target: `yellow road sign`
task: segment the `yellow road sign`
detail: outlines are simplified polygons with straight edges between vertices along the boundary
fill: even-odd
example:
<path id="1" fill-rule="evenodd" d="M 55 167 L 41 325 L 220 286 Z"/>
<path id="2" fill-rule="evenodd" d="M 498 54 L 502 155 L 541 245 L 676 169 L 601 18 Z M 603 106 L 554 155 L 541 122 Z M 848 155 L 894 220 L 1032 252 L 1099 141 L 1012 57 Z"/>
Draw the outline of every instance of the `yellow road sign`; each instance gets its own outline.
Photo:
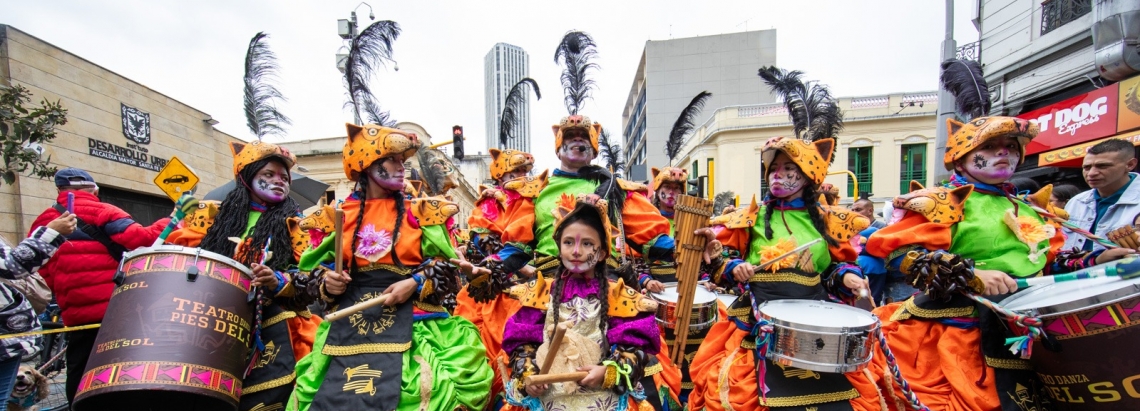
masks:
<path id="1" fill-rule="evenodd" d="M 183 193 L 192 189 L 197 185 L 199 179 L 189 167 L 176 157 L 172 157 L 161 171 L 157 175 L 154 182 L 164 193 L 174 201 L 176 201 L 181 197 Z"/>

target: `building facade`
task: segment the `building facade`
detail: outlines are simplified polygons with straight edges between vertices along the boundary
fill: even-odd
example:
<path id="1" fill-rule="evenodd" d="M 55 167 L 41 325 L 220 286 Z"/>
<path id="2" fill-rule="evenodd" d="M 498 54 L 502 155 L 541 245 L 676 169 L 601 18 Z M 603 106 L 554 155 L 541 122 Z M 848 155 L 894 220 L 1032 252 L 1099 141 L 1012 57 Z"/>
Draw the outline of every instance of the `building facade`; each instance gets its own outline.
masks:
<path id="1" fill-rule="evenodd" d="M 499 131 L 500 117 L 506 97 L 513 86 L 521 79 L 529 76 L 529 56 L 521 47 L 503 43 L 497 43 L 484 57 L 486 139 L 488 148 L 499 148 Z M 530 104 L 529 95 L 521 107 L 517 128 L 513 133 L 514 138 L 508 140 L 506 148 L 530 152 Z"/>
<path id="2" fill-rule="evenodd" d="M 713 94 L 705 104 L 705 108 L 736 106 L 774 102 L 775 98 L 757 75 L 758 68 L 776 64 L 776 30 L 768 30 L 646 42 L 623 112 L 620 133 L 623 137 L 623 154 L 627 164 L 625 174 L 635 180 L 647 179 L 649 168 L 668 165 L 668 159 L 663 149 L 670 129 L 683 108 L 700 92 L 707 91 Z M 698 121 L 706 119 L 710 115 L 707 110 Z"/>
<path id="3" fill-rule="evenodd" d="M 1044 182 L 1084 184 L 1079 168 L 1086 148 L 1105 138 L 1132 138 L 1140 126 L 1135 119 L 1140 115 L 1140 99 L 1128 104 L 1129 95 L 1135 100 L 1140 58 L 1135 45 L 1140 39 L 1140 0 L 1052 0 L 1041 2 L 1013 0 L 982 0 L 977 11 L 981 40 L 964 48 L 967 54 L 978 58 L 985 68 L 993 104 L 992 114 L 1012 115 L 1035 121 L 1041 128 L 1041 134 L 1028 146 L 1026 159 L 1017 174 Z"/>
<path id="4" fill-rule="evenodd" d="M 849 204 L 854 197 L 867 196 L 880 207 L 901 193 L 908 192 L 911 179 L 930 186 L 935 167 L 942 167 L 940 159 L 930 159 L 935 143 L 937 108 L 937 92 L 930 91 L 873 96 L 840 98 L 837 103 L 844 113 L 845 127 L 837 138 L 838 144 L 826 182 L 839 188 L 843 203 Z M 747 204 L 754 194 L 758 199 L 763 197 L 761 155 L 763 144 L 771 137 L 792 135 L 792 126 L 785 106 L 781 103 L 723 107 L 713 111 L 707 121 L 688 137 L 672 166 L 688 168 L 691 178 L 707 176 L 705 197 L 710 198 L 720 192 L 731 191 L 737 194 L 740 204 Z M 847 175 L 848 170 L 858 179 L 857 187 Z"/>
<path id="5" fill-rule="evenodd" d="M 0 87 L 22 86 L 31 91 L 33 105 L 42 100 L 59 101 L 67 111 L 67 124 L 56 127 L 57 138 L 45 146 L 43 156 L 49 156 L 52 166 L 81 168 L 88 171 L 100 185 L 100 199 L 124 209 L 140 223 L 149 224 L 172 213 L 173 203 L 154 183 L 155 177 L 171 158 L 176 156 L 200 178 L 196 192 L 204 193 L 232 180 L 232 155 L 227 143 L 239 140 L 214 128 L 217 123 L 210 115 L 78 56 L 10 26 L 0 25 Z M 20 175 L 14 183 L 0 185 L 0 233 L 10 241 L 22 239 L 36 217 L 56 201 L 57 191 L 53 180 Z"/>

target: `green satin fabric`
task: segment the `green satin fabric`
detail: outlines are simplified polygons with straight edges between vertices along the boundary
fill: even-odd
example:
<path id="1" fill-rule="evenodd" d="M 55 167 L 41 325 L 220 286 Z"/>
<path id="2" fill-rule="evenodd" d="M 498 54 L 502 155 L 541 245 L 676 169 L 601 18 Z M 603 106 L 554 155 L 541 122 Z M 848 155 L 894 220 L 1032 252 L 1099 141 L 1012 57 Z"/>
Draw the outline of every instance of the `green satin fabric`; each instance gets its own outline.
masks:
<path id="1" fill-rule="evenodd" d="M 1043 254 L 1036 263 L 1029 261 L 1028 256 L 1030 251 L 1029 246 L 1017 239 L 1012 229 L 1007 226 L 1003 219 L 1006 212 L 1014 208 L 1014 203 L 1005 197 L 977 192 L 973 192 L 967 200 L 964 207 L 964 219 L 953 226 L 950 252 L 975 260 L 975 268 L 1000 271 L 1015 277 L 1026 277 L 1043 270 L 1048 258 Z M 1018 202 L 1017 210 L 1018 216 L 1029 216 L 1039 223 L 1044 225 L 1044 220 L 1026 204 Z M 1049 245 L 1047 239 L 1041 242 L 1038 249 L 1047 249 Z"/>
<path id="2" fill-rule="evenodd" d="M 750 245 L 747 251 L 746 262 L 757 266 L 761 263 L 760 253 L 761 247 L 775 245 L 790 235 L 795 238 L 795 245 L 799 246 L 816 239 L 823 238 L 814 226 L 806 210 L 774 210 L 770 223 L 773 231 L 773 237 L 770 241 L 764 236 L 765 224 L 763 220 L 765 213 L 765 208 L 761 207 L 757 217 L 758 221 L 752 226 L 750 234 Z M 823 273 L 831 263 L 831 256 L 826 242 L 822 241 L 810 247 L 816 273 Z"/>
<path id="3" fill-rule="evenodd" d="M 555 229 L 554 218 L 552 212 L 557 206 L 563 194 L 574 196 L 578 194 L 593 194 L 598 185 L 593 181 L 582 178 L 573 178 L 557 176 L 550 176 L 546 187 L 541 191 L 534 204 L 535 210 L 535 233 L 537 242 L 536 253 L 540 255 L 553 256 L 559 255 L 557 244 L 553 237 Z"/>

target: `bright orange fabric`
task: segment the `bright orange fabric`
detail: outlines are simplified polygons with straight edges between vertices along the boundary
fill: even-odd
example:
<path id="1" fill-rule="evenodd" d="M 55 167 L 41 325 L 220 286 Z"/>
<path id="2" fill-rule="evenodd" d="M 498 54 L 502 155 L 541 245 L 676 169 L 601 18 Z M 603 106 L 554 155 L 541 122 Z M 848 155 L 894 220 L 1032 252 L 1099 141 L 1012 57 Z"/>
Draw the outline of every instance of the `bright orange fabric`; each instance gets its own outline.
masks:
<path id="1" fill-rule="evenodd" d="M 457 303 L 454 314 L 462 317 L 472 322 L 479 330 L 484 347 L 485 346 L 489 364 L 494 374 L 490 394 L 493 398 L 504 391 L 503 378 L 500 369 L 497 365 L 496 360 L 502 354 L 502 342 L 506 321 L 516 313 L 521 306 L 518 300 L 502 295 L 498 296 L 495 300 L 482 304 L 476 302 L 469 296 L 466 285 L 456 297 Z"/>
<path id="2" fill-rule="evenodd" d="M 506 211 L 498 201 L 494 198 L 484 197 L 479 200 L 471 211 L 468 221 L 468 226 L 474 229 L 476 228 L 485 229 L 490 232 L 501 236 L 503 231 L 501 224 L 508 221 L 505 214 Z M 499 212 L 495 219 L 491 219 L 484 211 L 484 207 L 491 207 Z"/>
<path id="3" fill-rule="evenodd" d="M 661 335 L 661 348 L 656 356 L 657 360 L 662 366 L 662 371 L 654 375 L 653 378 L 657 392 L 662 387 L 667 387 L 672 401 L 680 403 L 679 398 L 682 382 L 682 370 L 674 363 L 670 359 L 668 347 L 664 339 L 664 332 Z"/>
<path id="4" fill-rule="evenodd" d="M 398 254 L 402 262 L 417 263 L 423 260 L 422 256 L 421 231 L 417 228 L 412 226 L 408 219 L 411 215 L 410 206 L 405 199 L 400 197 L 399 201 L 405 201 L 405 213 L 397 240 L 397 244 L 393 245 L 390 252 L 377 260 L 376 264 L 394 264 L 393 256 Z M 393 232 L 397 218 L 394 199 L 390 198 L 367 200 L 365 204 L 365 227 L 371 224 L 376 232 L 387 231 L 389 239 Z M 344 212 L 345 220 L 343 226 L 344 234 L 343 257 L 347 269 L 349 258 L 356 258 L 358 266 L 362 267 L 373 264 L 366 259 L 354 256 L 354 250 L 352 246 L 353 236 L 360 211 L 360 201 L 355 199 L 349 199 L 342 204 L 341 208 Z"/>
<path id="5" fill-rule="evenodd" d="M 166 239 L 165 243 L 179 245 L 186 247 L 198 247 L 205 235 L 186 227 L 182 227 L 171 232 Z"/>
<path id="6" fill-rule="evenodd" d="M 902 374 L 922 402 L 932 410 L 961 411 L 984 411 L 1000 409 L 1000 401 L 994 383 L 994 370 L 985 364 L 980 347 L 981 334 L 977 328 L 963 329 L 947 326 L 936 321 L 909 319 L 896 322 L 888 320 L 903 306 L 901 302 L 880 307 L 873 312 L 882 319 L 882 329 Z M 885 386 L 883 380 L 890 375 L 886 368 L 885 356 L 876 343 L 872 364 L 869 369 L 878 379 L 879 384 Z M 894 384 L 896 396 L 902 397 L 898 384 Z M 893 408 L 894 401 L 888 400 Z"/>
<path id="7" fill-rule="evenodd" d="M 758 387 L 752 350 L 741 349 L 741 343 L 748 333 L 739 329 L 730 321 L 721 320 L 714 324 L 690 365 L 690 374 L 695 387 L 689 396 L 689 410 L 723 411 L 728 410 L 766 410 L 769 408 L 760 405 Z M 857 411 L 868 410 L 880 410 L 879 392 L 874 383 L 858 372 L 847 374 L 849 380 L 861 396 L 850 400 L 852 407 Z M 720 379 L 722 368 L 727 359 L 731 359 L 723 382 Z M 722 388 L 725 394 L 722 399 Z"/>
<path id="8" fill-rule="evenodd" d="M 504 226 L 501 238 L 503 243 L 513 243 L 530 244 L 534 239 L 535 213 L 534 198 L 520 197 L 510 202 L 507 208 L 504 216 L 499 216 Z"/>
<path id="9" fill-rule="evenodd" d="M 309 319 L 301 316 L 287 319 L 286 323 L 288 327 L 293 350 L 296 362 L 305 356 L 309 354 L 312 350 L 317 330 L 322 318 L 312 314 Z"/>
<path id="10" fill-rule="evenodd" d="M 921 214 L 907 211 L 906 215 L 899 221 L 883 228 L 874 233 L 868 240 L 865 249 L 870 255 L 881 258 L 886 258 L 891 253 L 900 248 L 910 245 L 916 245 L 924 247 L 929 250 L 950 250 L 952 231 L 950 225 L 930 222 Z"/>
<path id="11" fill-rule="evenodd" d="M 627 192 L 622 211 L 622 221 L 624 229 L 624 234 L 630 242 L 643 245 L 648 244 L 657 237 L 661 235 L 668 235 L 670 231 L 670 223 L 651 202 L 643 195 L 637 192 Z"/>

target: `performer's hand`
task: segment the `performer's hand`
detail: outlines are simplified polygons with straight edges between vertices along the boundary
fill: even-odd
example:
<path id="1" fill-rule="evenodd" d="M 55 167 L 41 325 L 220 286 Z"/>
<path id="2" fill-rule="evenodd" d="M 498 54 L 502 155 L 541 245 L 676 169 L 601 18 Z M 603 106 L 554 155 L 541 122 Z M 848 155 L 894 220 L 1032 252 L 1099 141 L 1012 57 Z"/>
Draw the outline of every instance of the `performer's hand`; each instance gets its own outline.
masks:
<path id="1" fill-rule="evenodd" d="M 694 231 L 694 235 L 707 237 L 707 242 L 703 256 L 703 260 L 706 264 L 711 262 L 717 255 L 721 253 L 723 247 L 721 243 L 716 239 L 715 234 L 711 228 L 706 227 Z"/>
<path id="2" fill-rule="evenodd" d="M 518 273 L 527 278 L 535 278 L 537 270 L 534 266 L 526 265 L 520 269 Z"/>
<path id="3" fill-rule="evenodd" d="M 754 272 L 755 267 L 749 263 L 743 262 L 733 268 L 732 272 L 733 278 L 739 283 L 747 283 L 751 278 Z"/>
<path id="4" fill-rule="evenodd" d="M 267 266 L 255 263 L 250 266 L 254 279 L 252 283 L 253 286 L 264 286 L 271 290 L 276 290 L 279 284 L 279 282 L 273 270 Z"/>
<path id="5" fill-rule="evenodd" d="M 62 215 L 53 220 L 46 225 L 49 228 L 64 236 L 72 234 L 76 228 L 77 224 L 77 218 L 72 214 L 70 212 L 64 211 Z"/>
<path id="6" fill-rule="evenodd" d="M 726 215 L 736 211 L 736 207 L 733 205 L 728 205 L 722 210 L 721 215 Z"/>
<path id="7" fill-rule="evenodd" d="M 466 256 L 465 256 L 467 248 L 466 244 L 461 246 L 455 247 L 455 251 L 459 259 L 466 261 Z"/>
<path id="8" fill-rule="evenodd" d="M 389 286 L 381 295 L 391 295 L 385 300 L 385 305 L 392 306 L 404 303 L 406 301 L 411 297 L 416 290 L 417 284 L 415 280 L 410 278 L 396 282 Z"/>
<path id="9" fill-rule="evenodd" d="M 700 281 L 699 284 L 702 284 L 708 290 L 714 292 L 718 292 L 718 288 L 716 284 L 711 281 Z"/>
<path id="10" fill-rule="evenodd" d="M 1002 295 L 1011 293 L 1017 290 L 1017 284 L 1015 280 L 1008 275 L 1000 271 L 975 269 L 974 274 L 982 280 L 986 287 L 985 295 Z"/>
<path id="11" fill-rule="evenodd" d="M 1128 248 L 1117 248 L 1113 249 L 1107 249 L 1095 258 L 1095 264 L 1103 264 L 1123 258 L 1129 255 L 1137 254 L 1137 250 Z"/>
<path id="12" fill-rule="evenodd" d="M 543 395 L 548 390 L 549 386 L 546 384 L 530 384 L 525 386 L 526 391 L 528 396 L 533 397 L 539 397 Z"/>
<path id="13" fill-rule="evenodd" d="M 332 296 L 342 295 L 345 292 L 347 285 L 351 280 L 350 276 L 346 273 L 333 271 L 334 270 L 326 270 L 324 273 L 324 285 L 326 293 Z"/>
<path id="14" fill-rule="evenodd" d="M 869 288 L 868 281 L 853 273 L 846 273 L 843 277 L 843 283 L 856 297 L 860 296 L 860 290 Z"/>
<path id="15" fill-rule="evenodd" d="M 460 258 L 449 260 L 458 267 L 465 277 L 470 278 L 477 278 L 481 276 L 488 275 L 492 272 L 489 269 L 475 266 L 465 259 Z"/>
<path id="16" fill-rule="evenodd" d="M 646 283 L 646 289 L 651 292 L 658 293 L 662 292 L 666 289 L 663 283 L 657 280 L 651 280 Z"/>
<path id="17" fill-rule="evenodd" d="M 597 365 L 592 366 L 577 367 L 577 371 L 587 371 L 589 374 L 577 383 L 581 386 L 592 388 L 599 388 L 604 381 L 607 366 Z"/>

